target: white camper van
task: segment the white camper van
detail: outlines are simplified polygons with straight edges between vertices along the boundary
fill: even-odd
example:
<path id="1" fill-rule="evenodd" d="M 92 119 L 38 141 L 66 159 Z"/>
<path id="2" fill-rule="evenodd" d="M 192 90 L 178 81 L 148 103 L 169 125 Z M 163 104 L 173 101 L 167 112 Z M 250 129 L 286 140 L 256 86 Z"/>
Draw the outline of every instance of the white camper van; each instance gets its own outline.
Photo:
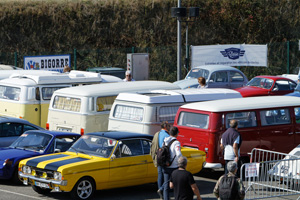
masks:
<path id="1" fill-rule="evenodd" d="M 123 81 L 119 78 L 107 75 L 102 76 L 97 73 L 77 71 L 74 70 L 69 73 L 47 72 L 40 72 L 37 74 L 27 75 L 29 74 L 13 74 L 8 78 L 0 81 L 0 115 L 21 118 L 25 119 L 32 123 L 45 128 L 48 115 L 49 102 L 54 91 L 62 88 L 75 86 L 88 84 L 92 84 L 111 81 Z M 18 71 L 27 71 L 25 70 L 15 70 Z"/>
<path id="2" fill-rule="evenodd" d="M 47 129 L 52 130 L 68 131 L 82 134 L 97 131 L 106 131 L 108 128 L 108 118 L 111 107 L 118 94 L 122 92 L 128 92 L 149 91 L 153 89 L 180 89 L 179 87 L 172 83 L 161 81 L 135 81 L 131 82 L 126 82 L 110 83 L 95 85 L 84 86 L 80 87 L 66 88 L 55 91 L 51 99 L 49 107 L 48 121 L 46 127 Z"/>
<path id="3" fill-rule="evenodd" d="M 188 89 L 184 90 L 169 90 L 171 91 L 156 90 L 146 93 L 120 93 L 116 99 L 110 112 L 108 130 L 128 130 L 152 135 L 156 132 L 161 129 L 160 125 L 162 121 L 167 121 L 171 124 L 173 123 L 178 109 L 181 105 L 192 102 L 206 101 L 219 99 L 236 98 L 241 98 L 242 96 L 239 92 L 229 89 Z"/>

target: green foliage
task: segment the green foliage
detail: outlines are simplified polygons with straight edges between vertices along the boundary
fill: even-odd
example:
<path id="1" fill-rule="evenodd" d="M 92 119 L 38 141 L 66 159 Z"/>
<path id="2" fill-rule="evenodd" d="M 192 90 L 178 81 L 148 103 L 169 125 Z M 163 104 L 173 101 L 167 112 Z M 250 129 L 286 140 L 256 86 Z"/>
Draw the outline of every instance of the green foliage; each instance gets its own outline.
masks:
<path id="1" fill-rule="evenodd" d="M 59 52 L 72 54 L 75 47 L 78 51 L 78 69 L 84 69 L 94 66 L 126 66 L 126 54 L 132 52 L 131 47 L 136 47 L 136 52 L 146 52 L 147 47 L 150 54 L 150 78 L 171 81 L 176 79 L 177 63 L 177 21 L 170 16 L 171 7 L 177 7 L 178 0 L 33 0 L 1 0 L 0 5 L 0 60 L 13 64 L 12 53 L 17 52 L 21 58 L 18 62 L 20 68 L 23 64 L 22 57 L 28 55 L 58 54 Z M 250 78 L 261 73 L 266 74 L 278 74 L 287 72 L 287 41 L 290 41 L 290 74 L 299 67 L 299 52 L 297 48 L 300 30 L 300 1 L 296 0 L 182 0 L 182 7 L 200 7 L 200 16 L 193 23 L 189 23 L 189 44 L 196 45 L 231 44 L 269 44 L 269 68 L 253 68 L 245 67 L 241 68 Z M 185 23 L 182 23 L 182 38 L 185 38 Z M 182 74 L 185 75 L 186 71 L 182 69 Z"/>

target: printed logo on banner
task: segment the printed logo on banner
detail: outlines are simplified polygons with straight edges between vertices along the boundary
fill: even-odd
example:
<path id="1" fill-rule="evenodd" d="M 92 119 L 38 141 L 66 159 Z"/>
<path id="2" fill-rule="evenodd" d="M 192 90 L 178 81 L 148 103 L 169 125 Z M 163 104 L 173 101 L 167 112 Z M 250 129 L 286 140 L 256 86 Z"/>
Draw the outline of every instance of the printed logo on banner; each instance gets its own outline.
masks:
<path id="1" fill-rule="evenodd" d="M 220 51 L 224 57 L 228 57 L 230 59 L 234 60 L 238 59 L 238 58 L 243 56 L 245 52 L 245 50 L 242 50 L 238 48 L 227 48 L 229 49 L 224 49 L 224 51 Z"/>
<path id="2" fill-rule="evenodd" d="M 27 67 L 25 68 L 30 69 L 39 69 L 39 63 L 33 62 L 35 61 L 29 60 L 31 61 L 27 62 Z"/>

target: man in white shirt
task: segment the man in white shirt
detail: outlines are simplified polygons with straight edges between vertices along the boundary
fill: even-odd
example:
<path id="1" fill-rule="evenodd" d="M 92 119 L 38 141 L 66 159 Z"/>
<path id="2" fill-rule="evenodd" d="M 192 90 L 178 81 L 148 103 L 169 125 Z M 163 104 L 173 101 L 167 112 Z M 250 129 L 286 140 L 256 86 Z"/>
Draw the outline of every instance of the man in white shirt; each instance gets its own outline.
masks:
<path id="1" fill-rule="evenodd" d="M 169 200 L 169 189 L 170 191 L 169 183 L 171 175 L 174 170 L 178 169 L 178 158 L 182 156 L 181 151 L 181 147 L 180 142 L 176 139 L 178 135 L 179 132 L 177 127 L 172 127 L 170 130 L 169 134 L 170 136 L 164 139 L 165 146 L 166 145 L 167 145 L 172 141 L 173 141 L 170 147 L 170 157 L 172 162 L 170 166 L 166 167 L 163 167 L 162 172 L 163 170 L 164 178 L 164 185 L 163 183 L 164 189 L 163 193 L 164 199 L 165 200 Z"/>
<path id="2" fill-rule="evenodd" d="M 122 80 L 125 82 L 131 81 L 135 81 L 136 80 L 132 79 L 131 71 L 127 70 L 125 73 L 125 78 Z"/>

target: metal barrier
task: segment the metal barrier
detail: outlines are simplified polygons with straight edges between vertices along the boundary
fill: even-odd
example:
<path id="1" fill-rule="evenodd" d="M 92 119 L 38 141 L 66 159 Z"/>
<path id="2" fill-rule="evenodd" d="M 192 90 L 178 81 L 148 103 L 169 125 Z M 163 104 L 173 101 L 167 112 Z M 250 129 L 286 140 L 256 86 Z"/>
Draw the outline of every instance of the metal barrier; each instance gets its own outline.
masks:
<path id="1" fill-rule="evenodd" d="M 281 153 L 262 149 L 256 149 L 256 148 L 252 150 L 250 163 L 243 164 L 241 168 L 241 179 L 246 189 L 246 194 L 245 199 L 262 199 L 279 197 L 288 196 L 293 196 L 293 199 L 300 199 L 300 151 L 294 155 Z"/>

